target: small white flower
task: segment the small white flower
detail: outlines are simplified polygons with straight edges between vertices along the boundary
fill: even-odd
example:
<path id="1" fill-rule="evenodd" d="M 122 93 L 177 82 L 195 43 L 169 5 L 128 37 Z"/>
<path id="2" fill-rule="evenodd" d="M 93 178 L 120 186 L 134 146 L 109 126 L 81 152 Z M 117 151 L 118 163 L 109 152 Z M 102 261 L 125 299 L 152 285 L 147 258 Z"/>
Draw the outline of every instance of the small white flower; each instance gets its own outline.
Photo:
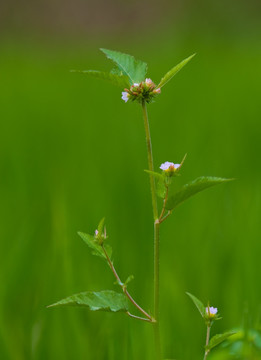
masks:
<path id="1" fill-rule="evenodd" d="M 172 162 L 168 162 L 168 161 L 166 162 L 162 164 L 161 163 L 160 169 L 164 171 L 173 170 L 175 170 L 179 168 L 180 166 L 180 164 L 175 164 Z"/>
<path id="2" fill-rule="evenodd" d="M 98 232 L 99 233 L 97 229 L 95 231 L 95 236 L 98 236 Z"/>
<path id="3" fill-rule="evenodd" d="M 206 307 L 206 311 L 207 315 L 212 316 L 216 315 L 218 311 L 218 309 L 213 307 Z"/>
<path id="4" fill-rule="evenodd" d="M 121 97 L 123 101 L 124 99 L 125 103 L 129 100 L 129 96 L 128 92 L 122 92 L 122 97 Z"/>
<path id="5" fill-rule="evenodd" d="M 138 83 L 135 83 L 134 82 L 133 87 L 137 87 L 141 84 Z"/>
<path id="6" fill-rule="evenodd" d="M 161 89 L 159 88 L 158 88 L 154 90 L 154 93 L 159 94 L 161 93 Z"/>
<path id="7" fill-rule="evenodd" d="M 150 78 L 146 78 L 145 81 L 146 85 L 149 86 L 153 84 L 153 82 Z"/>

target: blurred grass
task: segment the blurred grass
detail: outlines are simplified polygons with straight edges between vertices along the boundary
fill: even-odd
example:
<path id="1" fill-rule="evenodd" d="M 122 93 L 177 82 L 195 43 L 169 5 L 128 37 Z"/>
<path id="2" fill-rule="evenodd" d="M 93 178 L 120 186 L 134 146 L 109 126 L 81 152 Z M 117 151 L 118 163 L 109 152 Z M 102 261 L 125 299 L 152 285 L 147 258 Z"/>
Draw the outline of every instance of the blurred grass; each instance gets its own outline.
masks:
<path id="1" fill-rule="evenodd" d="M 153 354 L 152 333 L 149 325 L 132 321 L 123 315 L 92 313 L 77 308 L 46 309 L 45 306 L 68 295 L 82 291 L 115 288 L 113 278 L 104 264 L 91 254 L 76 232 L 80 230 L 93 233 L 101 217 L 106 216 L 107 229 L 114 252 L 114 263 L 123 279 L 132 273 L 136 278 L 130 285 L 130 291 L 146 309 L 152 309 L 153 248 L 152 243 L 152 210 L 147 176 L 143 170 L 147 167 L 146 150 L 141 112 L 138 106 L 122 103 L 119 90 L 105 83 L 76 74 L 69 73 L 69 69 L 109 69 L 109 64 L 96 48 L 62 47 L 8 45 L 2 46 L 0 62 L 1 69 L 0 214 L 0 291 L 0 358 L 8 360 L 41 359 L 73 359 L 112 360 L 151 359 Z M 193 41 L 189 38 L 181 44 L 165 40 L 156 53 L 152 42 L 143 47 L 127 49 L 117 43 L 108 47 L 131 53 L 149 64 L 149 74 L 155 82 L 174 64 L 196 51 L 198 56 L 164 88 L 156 103 L 149 106 L 149 112 L 156 169 L 164 161 L 180 161 L 184 154 L 189 153 L 179 183 L 204 175 L 235 177 L 236 181 L 208 191 L 178 208 L 175 214 L 162 227 L 161 245 L 162 337 L 166 357 L 185 359 L 200 358 L 205 335 L 204 325 L 184 291 L 188 291 L 218 307 L 224 319 L 212 330 L 218 332 L 242 324 L 245 306 L 249 309 L 249 323 L 257 326 L 261 295 L 260 272 L 260 114 L 261 52 L 257 41 L 236 43 Z"/>

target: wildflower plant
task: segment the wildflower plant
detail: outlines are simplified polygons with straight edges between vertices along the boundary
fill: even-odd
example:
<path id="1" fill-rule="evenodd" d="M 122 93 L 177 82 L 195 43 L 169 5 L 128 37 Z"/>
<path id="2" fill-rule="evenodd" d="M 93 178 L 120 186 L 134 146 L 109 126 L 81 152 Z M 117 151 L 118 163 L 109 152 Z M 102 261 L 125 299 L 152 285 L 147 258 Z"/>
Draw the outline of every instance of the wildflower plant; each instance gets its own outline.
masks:
<path id="1" fill-rule="evenodd" d="M 235 331 L 228 331 L 224 333 L 215 335 L 211 339 L 210 336 L 210 332 L 211 328 L 215 321 L 223 319 L 219 316 L 218 309 L 216 308 L 208 305 L 205 307 L 202 302 L 193 295 L 189 293 L 186 294 L 191 298 L 201 315 L 205 322 L 207 328 L 206 335 L 206 340 L 204 356 L 204 360 L 206 360 L 211 350 L 215 347 L 223 342 L 236 333 Z"/>
<path id="2" fill-rule="evenodd" d="M 113 62 L 114 66 L 111 72 L 106 72 L 93 70 L 77 71 L 93 77 L 106 80 L 122 89 L 122 101 L 129 102 L 136 102 L 141 106 L 145 130 L 148 161 L 148 167 L 145 171 L 149 176 L 152 201 L 154 232 L 154 309 L 152 314 L 139 305 L 128 291 L 128 283 L 134 278 L 130 276 L 123 281 L 114 265 L 112 257 L 112 250 L 109 244 L 104 217 L 99 223 L 97 229 L 90 234 L 79 232 L 79 235 L 91 250 L 93 255 L 97 256 L 107 263 L 121 291 L 107 290 L 97 292 L 89 291 L 70 296 L 55 303 L 51 307 L 70 305 L 77 306 L 84 306 L 93 311 L 100 311 L 121 312 L 134 319 L 150 323 L 154 330 L 155 360 L 163 360 L 160 335 L 160 307 L 159 298 L 160 268 L 159 243 L 160 225 L 172 214 L 176 207 L 199 192 L 215 185 L 221 184 L 230 180 L 218 177 L 200 177 L 184 185 L 170 195 L 169 189 L 175 181 L 176 177 L 181 175 L 182 169 L 186 156 L 178 163 L 166 161 L 160 165 L 158 171 L 154 170 L 152 147 L 147 109 L 147 105 L 155 100 L 162 93 L 162 89 L 195 55 L 189 57 L 182 61 L 165 74 L 157 85 L 147 76 L 147 64 L 129 55 L 106 49 L 100 50 Z M 211 307 L 204 307 L 202 303 L 190 294 L 189 294 L 199 310 L 207 325 L 208 332 L 205 355 L 205 360 L 211 348 L 220 343 L 223 336 L 209 340 L 210 329 L 214 321 L 219 319 L 216 309 Z M 130 303 L 135 310 L 135 314 L 131 309 Z M 161 207 L 157 206 L 160 199 Z"/>

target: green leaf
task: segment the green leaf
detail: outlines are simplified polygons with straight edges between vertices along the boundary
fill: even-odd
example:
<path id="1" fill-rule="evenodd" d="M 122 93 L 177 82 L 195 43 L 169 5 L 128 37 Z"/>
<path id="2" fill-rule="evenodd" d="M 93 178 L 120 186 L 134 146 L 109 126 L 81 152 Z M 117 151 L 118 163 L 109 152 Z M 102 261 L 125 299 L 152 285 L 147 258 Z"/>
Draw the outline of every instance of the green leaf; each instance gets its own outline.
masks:
<path id="1" fill-rule="evenodd" d="M 224 341 L 229 337 L 237 333 L 234 331 L 229 331 L 222 334 L 218 334 L 212 337 L 208 345 L 207 347 L 206 345 L 206 350 L 210 350 Z"/>
<path id="2" fill-rule="evenodd" d="M 200 313 L 203 318 L 205 318 L 206 314 L 206 310 L 205 307 L 202 302 L 193 295 L 188 292 L 185 293 L 192 299 L 192 300 Z"/>
<path id="3" fill-rule="evenodd" d="M 189 61 L 197 54 L 194 54 L 189 57 L 185 59 L 177 65 L 173 67 L 170 71 L 165 74 L 158 85 L 157 88 L 162 88 L 167 82 L 171 80 L 174 75 L 176 75 Z"/>
<path id="4" fill-rule="evenodd" d="M 105 218 L 102 218 L 99 223 L 98 226 L 97 231 L 98 229 L 98 234 L 101 235 L 103 234 L 104 230 L 104 226 Z"/>
<path id="5" fill-rule="evenodd" d="M 98 292 L 84 292 L 70 296 L 55 303 L 47 307 L 68 306 L 80 306 L 86 307 L 93 311 L 103 311 L 120 312 L 124 312 L 128 311 L 128 303 L 125 295 L 109 290 Z"/>
<path id="6" fill-rule="evenodd" d="M 131 84 L 138 83 L 145 80 L 145 78 L 147 71 L 147 64 L 139 60 L 136 60 L 133 56 L 115 51 L 110 50 L 106 49 L 100 49 L 105 55 L 117 65 L 120 71 L 130 79 Z"/>
<path id="7" fill-rule="evenodd" d="M 92 254 L 100 257 L 106 260 L 107 260 L 102 248 L 96 241 L 94 236 L 82 232 L 78 232 L 78 234 L 84 241 L 93 251 L 92 250 Z M 109 256 L 111 256 L 110 254 Z"/>
<path id="8" fill-rule="evenodd" d="M 171 210 L 172 210 L 189 198 L 198 193 L 210 187 L 226 182 L 233 180 L 234 179 L 229 179 L 214 177 L 200 177 L 185 185 L 178 191 L 173 195 L 169 197 L 169 198 L 166 205 L 166 209 Z"/>
<path id="9" fill-rule="evenodd" d="M 92 77 L 97 78 L 108 81 L 114 85 L 124 89 L 125 88 L 129 88 L 130 84 L 129 83 L 128 77 L 124 75 L 120 75 L 118 74 L 105 72 L 93 70 L 85 70 L 81 71 L 73 70 L 70 72 L 76 72 L 83 73 Z"/>
<path id="10" fill-rule="evenodd" d="M 134 278 L 134 276 L 133 275 L 129 275 L 124 284 L 126 285 L 130 283 Z"/>
<path id="11" fill-rule="evenodd" d="M 166 194 L 166 189 L 167 191 L 165 184 L 165 179 L 163 175 L 159 173 L 153 171 L 147 170 L 143 170 L 150 175 L 151 175 L 155 178 L 156 186 L 156 192 L 159 197 L 164 199 Z"/>

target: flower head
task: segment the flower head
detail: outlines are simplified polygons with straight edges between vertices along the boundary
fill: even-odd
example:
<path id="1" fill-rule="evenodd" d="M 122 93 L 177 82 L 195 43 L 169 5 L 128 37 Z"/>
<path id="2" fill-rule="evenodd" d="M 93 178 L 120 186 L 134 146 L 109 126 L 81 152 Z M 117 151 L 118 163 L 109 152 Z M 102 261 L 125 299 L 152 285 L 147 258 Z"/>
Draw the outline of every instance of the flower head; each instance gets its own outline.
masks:
<path id="1" fill-rule="evenodd" d="M 129 100 L 133 101 L 137 101 L 141 103 L 145 102 L 149 103 L 153 101 L 154 97 L 158 95 L 160 92 L 160 88 L 156 88 L 156 86 L 151 79 L 147 78 L 143 81 L 139 83 L 134 83 L 127 89 L 123 89 L 125 90 L 122 94 L 122 99 L 126 102 Z"/>
<path id="2" fill-rule="evenodd" d="M 129 93 L 127 92 L 122 92 L 122 97 L 121 97 L 123 101 L 124 99 L 125 103 L 129 100 Z"/>
<path id="3" fill-rule="evenodd" d="M 97 229 L 95 231 L 95 236 L 98 236 L 99 233 Z"/>
<path id="4" fill-rule="evenodd" d="M 214 318 L 218 312 L 218 309 L 213 307 L 208 307 L 210 306 L 206 307 L 206 313 L 209 318 Z"/>
<path id="5" fill-rule="evenodd" d="M 166 162 L 161 164 L 160 169 L 164 171 L 166 171 L 175 172 L 180 166 L 180 164 L 175 164 L 172 162 L 168 162 L 168 161 Z"/>

